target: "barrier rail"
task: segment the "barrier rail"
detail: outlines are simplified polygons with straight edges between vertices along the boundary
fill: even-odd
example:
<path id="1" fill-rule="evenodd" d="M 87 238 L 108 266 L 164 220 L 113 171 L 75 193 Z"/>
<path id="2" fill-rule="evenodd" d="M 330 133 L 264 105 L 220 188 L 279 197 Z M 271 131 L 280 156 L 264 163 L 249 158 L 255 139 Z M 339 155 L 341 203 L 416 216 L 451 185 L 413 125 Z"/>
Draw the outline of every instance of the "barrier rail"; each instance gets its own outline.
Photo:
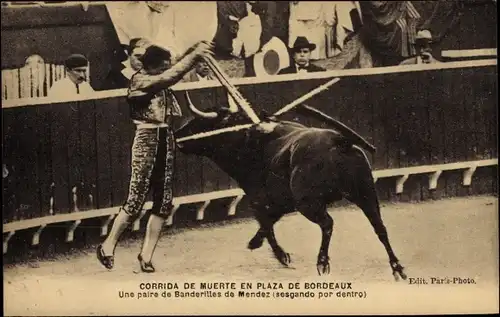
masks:
<path id="1" fill-rule="evenodd" d="M 285 75 L 262 79 L 254 78 L 234 79 L 240 91 L 257 108 L 272 113 L 297 97 L 333 77 L 342 77 L 341 81 L 328 91 L 310 100 L 309 104 L 340 120 L 376 146 L 377 152 L 370 157 L 378 189 L 389 185 L 391 192 L 405 195 L 414 190 L 411 175 L 422 175 L 426 181 L 418 184 L 418 191 L 446 191 L 446 195 L 452 196 L 460 190 L 456 184 L 470 186 L 474 173 L 483 173 L 474 182 L 484 184 L 487 192 L 492 192 L 496 183 L 493 175 L 487 167 L 497 166 L 497 106 L 496 102 L 497 86 L 496 60 L 477 61 L 369 69 L 333 71 L 295 76 Z M 130 122 L 124 91 L 99 92 L 76 100 L 57 100 L 46 98 L 7 101 L 2 104 L 4 177 L 3 182 L 4 249 L 17 231 L 34 228 L 31 244 L 40 242 L 40 234 L 52 223 L 63 223 L 67 228 L 66 240 L 71 242 L 75 231 L 86 218 L 102 218 L 101 234 L 106 234 L 109 225 L 126 197 L 128 180 L 130 173 L 130 148 L 133 136 L 133 126 Z M 232 179 L 207 159 L 176 153 L 175 200 L 176 211 L 180 206 L 197 203 L 196 220 L 206 219 L 207 208 L 216 200 L 230 198 L 227 216 L 233 216 L 243 194 Z M 178 91 L 189 90 L 193 103 L 202 109 L 219 104 L 226 94 L 218 82 L 177 84 L 174 88 Z M 319 122 L 287 113 L 287 120 L 297 120 L 312 126 L 325 126 Z M 461 179 L 451 178 L 443 173 L 450 170 L 463 170 Z M 397 178 L 395 185 L 380 181 L 384 178 Z M 436 185 L 442 177 L 446 181 L 443 189 Z M 166 224 L 174 225 L 174 213 Z M 489 174 L 477 171 L 484 166 Z M 139 229 L 139 218 L 133 229 Z"/>
<path id="2" fill-rule="evenodd" d="M 399 74 L 441 70 L 465 69 L 497 65 L 497 59 L 483 59 L 472 61 L 460 61 L 435 64 L 420 64 L 399 66 L 354 69 L 329 70 L 324 72 L 295 74 L 287 74 L 276 76 L 257 77 L 231 78 L 230 81 L 233 85 L 239 86 L 243 86 L 290 82 L 298 82 L 307 80 L 330 79 L 334 77 L 366 76 L 377 75 Z M 125 97 L 127 93 L 127 89 L 115 89 L 117 90 L 96 91 L 91 94 L 56 98 L 52 97 L 26 98 L 22 98 L 2 101 L 2 109 L 27 106 L 43 105 L 47 105 L 71 102 L 92 100 L 108 98 Z M 222 87 L 221 83 L 212 79 L 211 81 L 193 82 L 182 82 L 170 87 L 175 91 L 186 91 Z"/>
<path id="3" fill-rule="evenodd" d="M 104 217 L 101 228 L 101 237 L 107 234 L 109 225 L 119 211 L 119 207 L 110 208 L 92 210 L 39 218 L 14 222 L 3 225 L 3 234 L 8 233 L 3 242 L 3 254 L 7 253 L 8 249 L 8 243 L 17 231 L 38 227 L 34 233 L 31 242 L 32 245 L 38 245 L 40 235 L 47 225 L 56 223 L 71 222 L 67 229 L 66 243 L 73 241 L 74 232 L 83 219 Z M 429 190 L 436 189 L 438 180 L 443 171 L 456 170 L 464 169 L 462 185 L 466 186 L 470 186 L 472 181 L 472 177 L 477 168 L 481 167 L 498 165 L 498 159 L 491 160 L 471 161 L 436 165 L 420 166 L 405 168 L 373 171 L 374 182 L 381 178 L 387 178 L 400 176 L 396 182 L 396 193 L 403 193 L 404 183 L 410 175 L 421 174 L 429 174 Z M 236 209 L 239 203 L 245 194 L 244 190 L 238 189 L 225 190 L 207 193 L 178 197 L 173 198 L 173 208 L 172 213 L 166 221 L 166 226 L 172 226 L 175 213 L 181 205 L 203 202 L 203 204 L 198 208 L 196 219 L 203 220 L 206 208 L 214 200 L 224 198 L 234 198 L 228 207 L 227 216 L 234 216 L 236 213 Z M 139 217 L 133 223 L 132 230 L 136 231 L 140 229 L 140 221 L 144 216 L 147 210 L 152 207 L 152 202 L 148 201 L 145 205 L 143 210 Z"/>
<path id="4" fill-rule="evenodd" d="M 448 50 L 442 51 L 441 56 L 444 58 L 453 58 L 458 59 L 456 58 L 482 57 L 486 57 L 490 58 L 498 56 L 497 55 L 497 49 L 495 48 L 491 48 L 489 49 L 481 49 L 459 50 Z"/>

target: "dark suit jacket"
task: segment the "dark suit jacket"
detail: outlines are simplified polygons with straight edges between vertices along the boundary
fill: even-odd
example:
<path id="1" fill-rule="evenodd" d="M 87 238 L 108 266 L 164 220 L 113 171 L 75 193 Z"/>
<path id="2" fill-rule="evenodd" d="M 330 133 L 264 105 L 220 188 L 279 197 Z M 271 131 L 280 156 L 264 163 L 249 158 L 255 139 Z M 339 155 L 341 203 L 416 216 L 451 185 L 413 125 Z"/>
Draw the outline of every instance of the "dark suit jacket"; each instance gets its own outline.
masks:
<path id="1" fill-rule="evenodd" d="M 295 64 L 292 64 L 292 65 L 279 71 L 278 74 L 278 75 L 283 74 L 290 74 L 297 73 L 297 69 Z M 324 68 L 317 66 L 311 63 L 307 66 L 307 72 L 319 72 L 326 71 Z"/>

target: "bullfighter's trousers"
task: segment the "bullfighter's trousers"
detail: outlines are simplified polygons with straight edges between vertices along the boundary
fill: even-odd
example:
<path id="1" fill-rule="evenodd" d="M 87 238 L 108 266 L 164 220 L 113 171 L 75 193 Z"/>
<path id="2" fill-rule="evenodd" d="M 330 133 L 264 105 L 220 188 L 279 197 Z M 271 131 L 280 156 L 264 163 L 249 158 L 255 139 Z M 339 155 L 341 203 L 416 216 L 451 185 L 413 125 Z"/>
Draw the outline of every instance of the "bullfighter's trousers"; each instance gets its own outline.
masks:
<path id="1" fill-rule="evenodd" d="M 132 217 L 137 217 L 143 208 L 148 193 L 152 188 L 153 192 L 153 205 L 151 213 L 166 219 L 172 213 L 173 187 L 174 159 L 175 142 L 172 130 L 168 127 L 163 127 L 159 128 L 137 128 L 132 146 L 131 169 L 131 176 L 128 193 L 128 197 L 122 208 L 126 213 Z"/>

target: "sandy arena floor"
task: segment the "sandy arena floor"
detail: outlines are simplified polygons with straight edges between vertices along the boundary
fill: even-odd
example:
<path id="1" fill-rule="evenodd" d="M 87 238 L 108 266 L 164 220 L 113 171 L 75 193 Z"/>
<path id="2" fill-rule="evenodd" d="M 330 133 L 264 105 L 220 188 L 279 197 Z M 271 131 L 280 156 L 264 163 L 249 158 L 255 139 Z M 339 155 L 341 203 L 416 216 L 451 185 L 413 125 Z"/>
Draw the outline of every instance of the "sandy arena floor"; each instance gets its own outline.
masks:
<path id="1" fill-rule="evenodd" d="M 239 220 L 222 227 L 205 227 L 192 230 L 179 230 L 165 234 L 157 246 L 154 261 L 158 271 L 154 274 L 135 274 L 138 267 L 136 260 L 141 241 L 123 242 L 117 246 L 115 268 L 110 272 L 100 266 L 93 251 L 55 260 L 4 267 L 4 315 L 48 315 L 217 314 L 236 313 L 261 314 L 420 313 L 498 312 L 498 201 L 496 197 L 485 196 L 425 202 L 417 204 L 389 204 L 382 207 L 383 216 L 393 248 L 404 266 L 409 277 L 422 278 L 430 282 L 431 277 L 473 279 L 476 284 L 424 285 L 410 285 L 408 281 L 395 282 L 390 270 L 386 253 L 366 218 L 361 211 L 353 207 L 330 209 L 335 222 L 334 232 L 330 248 L 331 274 L 318 277 L 315 264 L 321 236 L 319 228 L 298 213 L 282 219 L 275 227 L 278 242 L 292 256 L 292 268 L 283 268 L 272 256 L 267 242 L 262 248 L 252 251 L 246 250 L 246 244 L 258 228 L 253 219 Z M 195 283 L 198 292 L 201 282 L 236 282 L 235 298 L 162 298 L 163 290 L 152 290 L 158 293 L 158 298 L 137 298 L 142 282 L 178 283 L 179 291 L 184 292 L 184 282 Z M 284 288 L 281 292 L 289 292 L 288 283 L 299 283 L 302 293 L 307 282 L 351 282 L 353 291 L 364 293 L 365 298 L 337 297 L 338 290 L 312 290 L 315 298 L 274 298 L 276 290 L 255 288 L 258 283 L 281 282 Z M 241 282 L 253 282 L 253 291 L 269 291 L 271 298 L 238 298 Z M 135 298 L 119 298 L 119 291 L 134 293 Z M 319 298 L 320 291 L 329 296 Z M 223 296 L 228 290 L 220 290 Z"/>

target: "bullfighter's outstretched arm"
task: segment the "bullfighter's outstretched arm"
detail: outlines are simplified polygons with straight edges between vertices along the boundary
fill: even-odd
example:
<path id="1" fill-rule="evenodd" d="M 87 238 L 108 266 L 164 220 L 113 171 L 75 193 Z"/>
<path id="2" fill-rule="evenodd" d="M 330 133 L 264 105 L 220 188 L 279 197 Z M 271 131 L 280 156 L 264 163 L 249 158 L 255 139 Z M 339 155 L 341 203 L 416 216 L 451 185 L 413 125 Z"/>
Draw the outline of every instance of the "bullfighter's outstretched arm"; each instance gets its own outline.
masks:
<path id="1" fill-rule="evenodd" d="M 211 44 L 204 42 L 199 42 L 185 52 L 174 65 L 164 72 L 158 75 L 149 75 L 142 78 L 137 78 L 135 88 L 145 91 L 154 92 L 166 89 L 180 81 L 185 74 L 192 69 L 194 65 L 199 59 L 200 57 L 213 54 Z M 136 74 L 140 77 L 140 74 Z"/>

